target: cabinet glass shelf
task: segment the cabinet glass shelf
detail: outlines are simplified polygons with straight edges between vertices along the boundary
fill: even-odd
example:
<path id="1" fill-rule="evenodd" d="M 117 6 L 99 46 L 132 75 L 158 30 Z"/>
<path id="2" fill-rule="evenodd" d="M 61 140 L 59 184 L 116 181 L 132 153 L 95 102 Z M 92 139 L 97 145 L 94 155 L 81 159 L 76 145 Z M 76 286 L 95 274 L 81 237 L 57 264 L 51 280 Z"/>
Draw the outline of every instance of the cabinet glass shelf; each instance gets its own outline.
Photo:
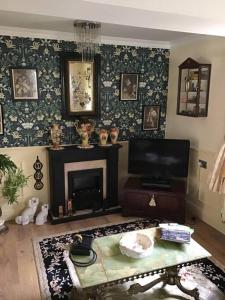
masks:
<path id="1" fill-rule="evenodd" d="M 179 67 L 179 76 L 178 89 L 177 110 L 177 114 L 186 116 L 195 117 L 206 117 L 208 112 L 208 108 L 209 90 L 210 82 L 211 64 L 201 64 L 197 62 L 191 58 L 187 58 Z"/>

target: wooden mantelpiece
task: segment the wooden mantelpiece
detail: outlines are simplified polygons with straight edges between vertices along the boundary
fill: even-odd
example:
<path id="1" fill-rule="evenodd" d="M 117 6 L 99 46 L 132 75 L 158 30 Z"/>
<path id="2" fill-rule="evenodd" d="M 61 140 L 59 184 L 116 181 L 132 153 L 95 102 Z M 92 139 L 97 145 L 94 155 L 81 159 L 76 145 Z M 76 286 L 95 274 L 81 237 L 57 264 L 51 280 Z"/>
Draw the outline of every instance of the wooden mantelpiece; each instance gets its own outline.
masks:
<path id="1" fill-rule="evenodd" d="M 89 217 L 101 215 L 118 211 L 118 151 L 121 145 L 118 144 L 106 147 L 94 145 L 94 148 L 86 149 L 81 149 L 76 146 L 67 146 L 61 150 L 53 150 L 48 147 L 49 161 L 50 192 L 50 217 L 53 224 Z M 93 212 L 88 211 L 86 212 L 81 211 L 69 216 L 59 217 L 59 206 L 65 207 L 66 203 L 65 194 L 64 165 L 73 162 L 93 161 L 95 160 L 106 160 L 106 182 L 107 196 L 104 200 L 103 208 L 99 211 Z"/>

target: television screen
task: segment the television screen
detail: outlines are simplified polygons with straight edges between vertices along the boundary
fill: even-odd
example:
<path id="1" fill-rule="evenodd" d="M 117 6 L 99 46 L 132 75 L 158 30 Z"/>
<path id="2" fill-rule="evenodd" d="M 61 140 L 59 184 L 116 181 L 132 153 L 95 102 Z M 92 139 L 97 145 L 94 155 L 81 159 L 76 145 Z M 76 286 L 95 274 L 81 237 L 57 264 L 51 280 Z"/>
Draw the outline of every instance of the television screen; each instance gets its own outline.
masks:
<path id="1" fill-rule="evenodd" d="M 129 153 L 128 168 L 128 172 L 132 174 L 137 174 L 144 175 L 150 177 L 164 178 L 179 177 L 187 177 L 188 173 L 189 150 L 190 146 L 190 142 L 187 140 L 163 139 L 133 139 L 129 141 Z"/>

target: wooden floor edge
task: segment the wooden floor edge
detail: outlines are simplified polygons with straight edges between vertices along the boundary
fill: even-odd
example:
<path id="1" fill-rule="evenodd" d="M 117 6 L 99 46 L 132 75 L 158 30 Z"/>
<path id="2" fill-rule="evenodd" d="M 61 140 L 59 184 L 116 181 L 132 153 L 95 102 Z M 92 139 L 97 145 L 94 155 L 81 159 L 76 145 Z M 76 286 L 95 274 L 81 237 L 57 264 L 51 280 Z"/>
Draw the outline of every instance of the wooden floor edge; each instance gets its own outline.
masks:
<path id="1" fill-rule="evenodd" d="M 210 256 L 212 257 L 207 258 L 213 263 L 220 269 L 225 273 L 225 265 L 224 265 L 215 258 L 216 257 Z"/>

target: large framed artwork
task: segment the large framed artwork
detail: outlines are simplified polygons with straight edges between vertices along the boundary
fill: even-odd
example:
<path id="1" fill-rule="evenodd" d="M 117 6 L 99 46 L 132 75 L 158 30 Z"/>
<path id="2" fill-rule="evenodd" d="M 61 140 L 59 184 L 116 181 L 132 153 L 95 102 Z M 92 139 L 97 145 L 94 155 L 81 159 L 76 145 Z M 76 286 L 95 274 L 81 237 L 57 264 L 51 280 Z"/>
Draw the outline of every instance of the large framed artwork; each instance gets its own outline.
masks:
<path id="1" fill-rule="evenodd" d="M 160 105 L 145 105 L 143 108 L 143 123 L 142 121 L 143 130 L 158 130 L 159 126 L 160 114 Z"/>
<path id="2" fill-rule="evenodd" d="M 123 73 L 121 74 L 120 91 L 120 100 L 127 101 L 134 101 L 138 99 L 138 92 L 139 78 L 139 74 L 133 73 Z"/>
<path id="3" fill-rule="evenodd" d="M 0 105 L 0 135 L 3 135 L 4 134 L 4 130 L 3 115 L 3 108 L 1 103 Z"/>
<path id="4" fill-rule="evenodd" d="M 11 76 L 12 92 L 12 96 L 13 100 L 17 101 L 30 100 L 38 100 L 38 85 L 37 74 L 37 70 L 33 68 L 24 68 L 18 67 L 20 68 L 11 68 Z"/>
<path id="5" fill-rule="evenodd" d="M 61 72 L 62 78 L 63 104 L 63 111 L 64 117 L 70 119 L 79 116 L 98 116 L 99 103 L 98 100 L 99 79 L 100 65 L 100 55 L 96 55 L 93 61 L 82 61 L 82 56 L 78 53 L 61 53 Z"/>

